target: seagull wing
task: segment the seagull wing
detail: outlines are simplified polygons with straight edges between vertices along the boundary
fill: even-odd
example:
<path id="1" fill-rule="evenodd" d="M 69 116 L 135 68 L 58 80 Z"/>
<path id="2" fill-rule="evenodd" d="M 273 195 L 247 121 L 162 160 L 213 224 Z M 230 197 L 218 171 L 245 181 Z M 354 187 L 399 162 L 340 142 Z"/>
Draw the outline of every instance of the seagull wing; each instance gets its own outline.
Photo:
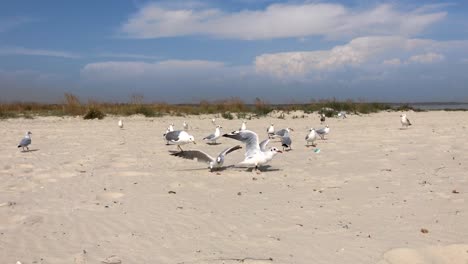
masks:
<path id="1" fill-rule="evenodd" d="M 239 145 L 235 145 L 237 146 L 227 148 L 220 153 L 219 156 L 224 156 L 234 151 L 243 148 Z"/>
<path id="2" fill-rule="evenodd" d="M 315 131 L 317 134 L 325 134 L 325 128 L 321 128 Z"/>
<path id="3" fill-rule="evenodd" d="M 259 145 L 260 145 L 260 150 L 262 151 L 266 151 L 266 148 L 270 140 L 268 139 L 263 140 Z"/>
<path id="4" fill-rule="evenodd" d="M 28 138 L 26 137 L 24 138 L 20 141 L 19 146 L 29 146 L 27 145 L 31 144 L 31 138 Z"/>
<path id="5" fill-rule="evenodd" d="M 168 141 L 177 141 L 179 140 L 180 132 L 182 131 L 171 131 L 165 134 L 165 139 Z"/>
<path id="6" fill-rule="evenodd" d="M 286 129 L 282 129 L 277 131 L 276 130 L 275 135 L 282 137 L 286 135 L 285 134 L 287 133 L 287 130 Z"/>
<path id="7" fill-rule="evenodd" d="M 206 137 L 202 139 L 204 140 L 211 140 L 215 138 L 215 134 L 211 134 Z"/>
<path id="8" fill-rule="evenodd" d="M 245 130 L 241 131 L 236 131 L 226 134 L 222 136 L 234 139 L 242 142 L 246 144 L 246 151 L 245 155 L 247 156 L 251 156 L 261 151 L 260 148 L 259 143 L 258 136 L 255 132 L 248 130 Z"/>
<path id="9" fill-rule="evenodd" d="M 177 152 L 171 154 L 171 155 L 182 158 L 186 159 L 190 159 L 192 160 L 196 159 L 198 162 L 209 163 L 215 160 L 214 159 L 214 158 L 202 151 L 196 150 L 187 150 L 183 151 Z"/>

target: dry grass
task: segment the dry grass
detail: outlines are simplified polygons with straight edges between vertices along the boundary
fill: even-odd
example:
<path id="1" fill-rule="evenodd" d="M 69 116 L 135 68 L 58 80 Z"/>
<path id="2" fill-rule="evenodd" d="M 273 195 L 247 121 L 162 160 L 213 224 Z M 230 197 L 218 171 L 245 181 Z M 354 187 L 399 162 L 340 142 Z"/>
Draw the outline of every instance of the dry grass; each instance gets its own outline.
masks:
<path id="1" fill-rule="evenodd" d="M 0 119 L 5 118 L 44 116 L 83 116 L 91 109 L 100 111 L 106 115 L 114 115 L 127 116 L 137 114 L 141 114 L 148 117 L 153 117 L 167 115 L 172 115 L 181 116 L 185 115 L 218 114 L 225 116 L 237 116 L 237 118 L 245 118 L 247 115 L 252 116 L 265 116 L 273 110 L 279 110 L 287 112 L 297 110 L 302 110 L 307 113 L 316 112 L 323 112 L 329 115 L 333 115 L 340 111 L 345 111 L 349 113 L 359 113 L 364 114 L 387 110 L 407 110 L 411 109 L 409 106 L 393 109 L 390 105 L 382 103 L 358 102 L 350 100 L 344 101 L 340 101 L 333 99 L 315 101 L 305 104 L 294 103 L 288 104 L 271 104 L 257 97 L 252 104 L 248 104 L 238 98 L 231 98 L 222 100 L 210 101 L 204 100 L 197 104 L 169 104 L 164 102 L 144 103 L 143 96 L 138 94 L 132 95 L 128 103 L 119 103 L 101 102 L 93 100 L 84 103 L 76 96 L 70 93 L 65 93 L 63 102 L 56 104 L 45 104 L 30 102 L 13 102 L 0 104 Z"/>

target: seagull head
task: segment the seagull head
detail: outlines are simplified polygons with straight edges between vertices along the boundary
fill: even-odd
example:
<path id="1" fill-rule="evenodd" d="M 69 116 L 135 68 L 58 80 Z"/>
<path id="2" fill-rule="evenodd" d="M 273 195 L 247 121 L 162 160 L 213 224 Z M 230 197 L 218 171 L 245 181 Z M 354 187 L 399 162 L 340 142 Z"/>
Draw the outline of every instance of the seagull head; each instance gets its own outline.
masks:
<path id="1" fill-rule="evenodd" d="M 275 147 L 272 147 L 270 150 L 270 152 L 274 155 L 276 155 L 277 153 L 281 153 L 283 152 Z"/>
<path id="2" fill-rule="evenodd" d="M 223 127 L 221 125 L 217 125 L 216 128 L 218 128 L 218 129 Z"/>
<path id="3" fill-rule="evenodd" d="M 189 141 L 193 143 L 193 144 L 197 144 L 196 143 L 193 136 L 190 135 L 189 137 Z"/>
<path id="4" fill-rule="evenodd" d="M 32 132 L 29 131 L 25 134 L 28 135 L 32 135 Z"/>

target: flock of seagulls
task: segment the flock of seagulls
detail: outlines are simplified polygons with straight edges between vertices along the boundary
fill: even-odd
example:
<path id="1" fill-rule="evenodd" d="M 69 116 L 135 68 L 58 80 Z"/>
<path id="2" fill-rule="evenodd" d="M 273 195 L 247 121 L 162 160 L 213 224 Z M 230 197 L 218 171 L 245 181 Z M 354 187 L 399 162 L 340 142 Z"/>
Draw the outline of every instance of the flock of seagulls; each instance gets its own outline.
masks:
<path id="1" fill-rule="evenodd" d="M 279 153 L 292 150 L 292 140 L 289 134 L 294 130 L 291 128 L 284 128 L 276 131 L 272 122 L 266 130 L 268 138 L 261 142 L 257 133 L 247 129 L 247 123 L 244 119 L 239 130 L 224 134 L 221 133 L 222 126 L 217 124 L 215 117 L 210 121 L 215 127 L 214 133 L 202 138 L 209 144 L 220 144 L 216 142 L 222 137 L 230 138 L 242 142 L 245 146 L 245 151 L 244 160 L 238 163 L 239 166 L 252 168 L 259 173 L 261 167 L 269 162 Z M 171 153 L 172 156 L 204 162 L 208 164 L 210 171 L 223 168 L 226 155 L 242 148 L 239 144 L 225 149 L 220 153 L 215 158 L 204 152 L 199 150 L 183 150 L 181 146 L 192 143 L 196 144 L 194 137 L 187 132 L 189 128 L 188 124 L 184 120 L 183 125 L 183 130 L 175 130 L 173 122 L 170 124 L 163 135 L 167 145 L 176 145 L 179 151 Z M 330 133 L 330 129 L 327 124 L 325 127 L 318 129 L 310 128 L 305 138 L 306 146 L 311 146 L 316 147 L 316 142 L 319 138 L 325 141 L 325 136 Z M 31 137 L 32 133 L 29 130 L 18 144 L 18 148 L 22 148 L 23 152 L 29 151 L 29 146 L 32 142 Z M 282 151 L 275 147 L 266 148 L 270 141 L 277 138 L 281 140 Z M 407 128 L 412 125 L 405 113 L 400 116 L 401 124 L 403 128 Z M 121 119 L 118 122 L 118 127 L 123 129 L 124 125 Z M 346 118 L 346 113 L 340 112 L 340 118 Z M 325 122 L 325 117 L 322 113 L 320 120 Z"/>
<path id="2" fill-rule="evenodd" d="M 269 162 L 279 153 L 292 150 L 292 145 L 291 132 L 295 130 L 291 128 L 284 128 L 276 131 L 272 122 L 267 129 L 267 139 L 260 141 L 258 134 L 253 131 L 247 129 L 247 121 L 243 121 L 239 129 L 230 133 L 221 134 L 222 126 L 216 123 L 216 119 L 214 118 L 210 121 L 215 127 L 215 132 L 203 138 L 203 141 L 210 145 L 220 144 L 217 141 L 222 137 L 230 138 L 242 142 L 245 146 L 245 152 L 244 159 L 237 166 L 251 168 L 259 173 L 261 167 Z M 188 124 L 184 121 L 183 126 L 184 130 L 174 130 L 174 124 L 170 124 L 163 136 L 168 145 L 177 145 L 179 151 L 170 153 L 174 156 L 187 159 L 195 160 L 199 162 L 207 163 L 210 171 L 224 168 L 223 166 L 226 155 L 242 148 L 240 145 L 224 149 L 220 154 L 215 158 L 203 151 L 199 150 L 183 150 L 180 146 L 191 143 L 196 144 L 194 137 L 187 132 Z M 324 136 L 330 132 L 328 125 L 316 130 L 312 127 L 306 137 L 307 147 L 311 143 L 315 147 L 315 140 L 319 138 L 324 139 Z M 268 148 L 269 141 L 278 138 L 281 140 L 282 151 L 275 147 Z"/>

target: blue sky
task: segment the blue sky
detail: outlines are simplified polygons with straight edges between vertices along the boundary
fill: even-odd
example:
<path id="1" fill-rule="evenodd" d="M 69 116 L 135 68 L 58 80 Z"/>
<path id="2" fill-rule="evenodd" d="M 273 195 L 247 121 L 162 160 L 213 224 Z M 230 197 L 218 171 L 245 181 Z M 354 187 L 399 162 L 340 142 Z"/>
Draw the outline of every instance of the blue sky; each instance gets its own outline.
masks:
<path id="1" fill-rule="evenodd" d="M 65 92 L 72 92 L 84 100 L 127 101 L 133 93 L 143 94 L 146 101 L 195 102 L 204 99 L 212 100 L 231 97 L 239 97 L 250 103 L 256 96 L 275 103 L 306 102 L 312 99 L 331 98 L 376 101 L 468 101 L 468 1 L 378 1 L 368 0 L 302 1 L 238 0 L 224 1 L 145 1 L 141 0 L 127 1 L 26 1 L 3 1 L 0 10 L 0 101 L 27 101 L 58 102 Z"/>

